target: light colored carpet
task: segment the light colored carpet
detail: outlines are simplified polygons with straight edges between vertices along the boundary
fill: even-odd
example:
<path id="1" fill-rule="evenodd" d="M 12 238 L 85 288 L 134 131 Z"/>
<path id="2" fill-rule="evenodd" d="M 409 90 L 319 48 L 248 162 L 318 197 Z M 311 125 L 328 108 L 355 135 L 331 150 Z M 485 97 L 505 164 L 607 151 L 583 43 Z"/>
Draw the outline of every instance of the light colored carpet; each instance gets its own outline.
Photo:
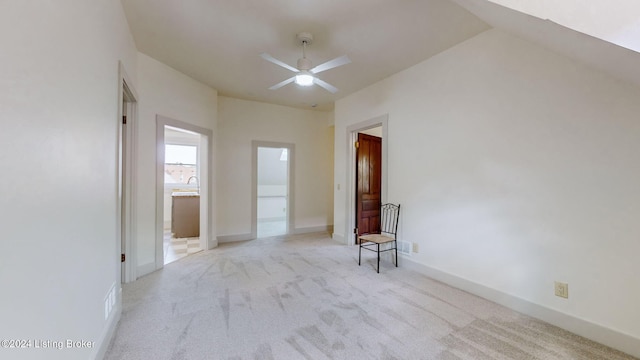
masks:
<path id="1" fill-rule="evenodd" d="M 634 359 L 629 356 L 405 269 L 383 261 L 378 275 L 375 271 L 375 253 L 363 251 L 363 266 L 357 266 L 358 249 L 335 243 L 325 233 L 264 239 L 223 245 L 216 249 L 195 254 L 170 264 L 163 269 L 124 286 L 123 314 L 105 359 L 419 359 L 604 359 L 611 360 Z"/>

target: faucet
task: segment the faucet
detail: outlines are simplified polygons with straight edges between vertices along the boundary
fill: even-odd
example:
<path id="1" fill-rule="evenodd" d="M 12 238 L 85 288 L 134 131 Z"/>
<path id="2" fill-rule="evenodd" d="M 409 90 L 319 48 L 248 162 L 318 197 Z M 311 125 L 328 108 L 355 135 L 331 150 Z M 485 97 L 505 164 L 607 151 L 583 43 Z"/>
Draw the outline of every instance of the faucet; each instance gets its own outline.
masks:
<path id="1" fill-rule="evenodd" d="M 197 176 L 191 176 L 190 178 L 189 176 L 187 183 L 185 184 L 190 184 L 191 180 L 194 179 L 195 179 L 195 182 L 197 186 L 197 191 L 199 195 L 199 181 Z"/>

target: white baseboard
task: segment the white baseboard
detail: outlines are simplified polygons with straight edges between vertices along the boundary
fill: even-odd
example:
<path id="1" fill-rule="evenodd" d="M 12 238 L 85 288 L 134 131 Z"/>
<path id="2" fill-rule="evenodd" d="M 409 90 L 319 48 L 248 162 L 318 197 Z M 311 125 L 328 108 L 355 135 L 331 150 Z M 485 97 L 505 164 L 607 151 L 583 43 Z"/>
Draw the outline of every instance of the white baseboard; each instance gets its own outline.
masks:
<path id="1" fill-rule="evenodd" d="M 99 360 L 103 359 L 110 345 L 116 330 L 119 321 L 121 316 L 122 308 L 122 290 L 120 286 L 118 293 L 118 298 L 116 302 L 116 308 L 112 311 L 107 320 L 107 325 L 104 329 L 102 335 L 101 335 L 94 352 L 92 355 L 93 359 Z"/>
<path id="2" fill-rule="evenodd" d="M 225 243 L 235 242 L 239 241 L 243 241 L 252 240 L 252 236 L 249 232 L 248 234 L 225 235 L 223 235 L 217 236 L 218 244 Z"/>
<path id="3" fill-rule="evenodd" d="M 226 243 L 252 240 L 254 239 L 250 233 L 245 234 L 227 235 L 221 235 L 217 236 L 218 242 L 219 244 Z M 301 228 L 297 228 L 290 234 L 302 234 L 318 232 L 327 232 L 331 233 L 333 230 L 333 225 L 324 226 Z"/>
<path id="4" fill-rule="evenodd" d="M 566 330 L 636 357 L 640 357 L 640 339 L 586 320 L 572 316 L 500 291 L 442 271 L 417 262 L 402 255 L 400 265 L 452 286 L 471 293 L 527 315 L 541 320 Z"/>
<path id="5" fill-rule="evenodd" d="M 340 243 L 347 245 L 349 244 L 346 244 L 346 241 L 344 236 L 340 234 L 332 233 L 331 238 L 332 236 L 332 239 Z"/>
<path id="6" fill-rule="evenodd" d="M 137 268 L 137 278 L 138 278 L 151 273 L 155 271 L 156 270 L 156 266 L 155 262 L 151 262 L 146 264 L 140 265 Z"/>
<path id="7" fill-rule="evenodd" d="M 333 230 L 333 226 L 331 225 L 327 225 L 325 226 L 308 227 L 304 228 L 297 228 L 293 230 L 293 234 L 302 234 L 320 232 L 327 232 L 331 233 Z"/>

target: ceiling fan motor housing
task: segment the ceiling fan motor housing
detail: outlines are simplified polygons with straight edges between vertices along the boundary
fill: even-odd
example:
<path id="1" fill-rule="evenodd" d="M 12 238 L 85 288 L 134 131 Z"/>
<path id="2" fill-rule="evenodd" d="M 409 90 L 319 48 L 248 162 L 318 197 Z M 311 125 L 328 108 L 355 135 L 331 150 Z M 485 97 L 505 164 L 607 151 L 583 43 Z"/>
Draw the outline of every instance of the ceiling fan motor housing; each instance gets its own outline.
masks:
<path id="1" fill-rule="evenodd" d="M 313 39 L 313 37 L 311 33 L 307 32 L 301 32 L 297 34 L 297 38 L 300 43 L 306 43 L 306 45 L 310 45 L 312 43 Z"/>

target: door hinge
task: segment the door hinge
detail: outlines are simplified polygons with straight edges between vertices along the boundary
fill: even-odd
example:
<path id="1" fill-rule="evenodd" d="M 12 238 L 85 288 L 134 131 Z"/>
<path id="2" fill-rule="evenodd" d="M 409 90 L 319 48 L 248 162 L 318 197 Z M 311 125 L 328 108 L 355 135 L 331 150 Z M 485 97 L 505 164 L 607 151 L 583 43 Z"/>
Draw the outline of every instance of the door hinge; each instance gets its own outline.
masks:
<path id="1" fill-rule="evenodd" d="M 359 148 L 359 141 L 356 141 L 354 145 L 356 147 L 354 148 Z"/>
<path id="2" fill-rule="evenodd" d="M 354 234 L 358 234 L 358 228 L 354 228 Z"/>
<path id="3" fill-rule="evenodd" d="M 125 262 L 125 254 L 121 254 L 121 262 Z"/>
<path id="4" fill-rule="evenodd" d="M 127 124 L 127 122 L 126 115 L 123 115 L 123 120 L 122 118 L 123 123 L 122 121 L 123 124 Z"/>

